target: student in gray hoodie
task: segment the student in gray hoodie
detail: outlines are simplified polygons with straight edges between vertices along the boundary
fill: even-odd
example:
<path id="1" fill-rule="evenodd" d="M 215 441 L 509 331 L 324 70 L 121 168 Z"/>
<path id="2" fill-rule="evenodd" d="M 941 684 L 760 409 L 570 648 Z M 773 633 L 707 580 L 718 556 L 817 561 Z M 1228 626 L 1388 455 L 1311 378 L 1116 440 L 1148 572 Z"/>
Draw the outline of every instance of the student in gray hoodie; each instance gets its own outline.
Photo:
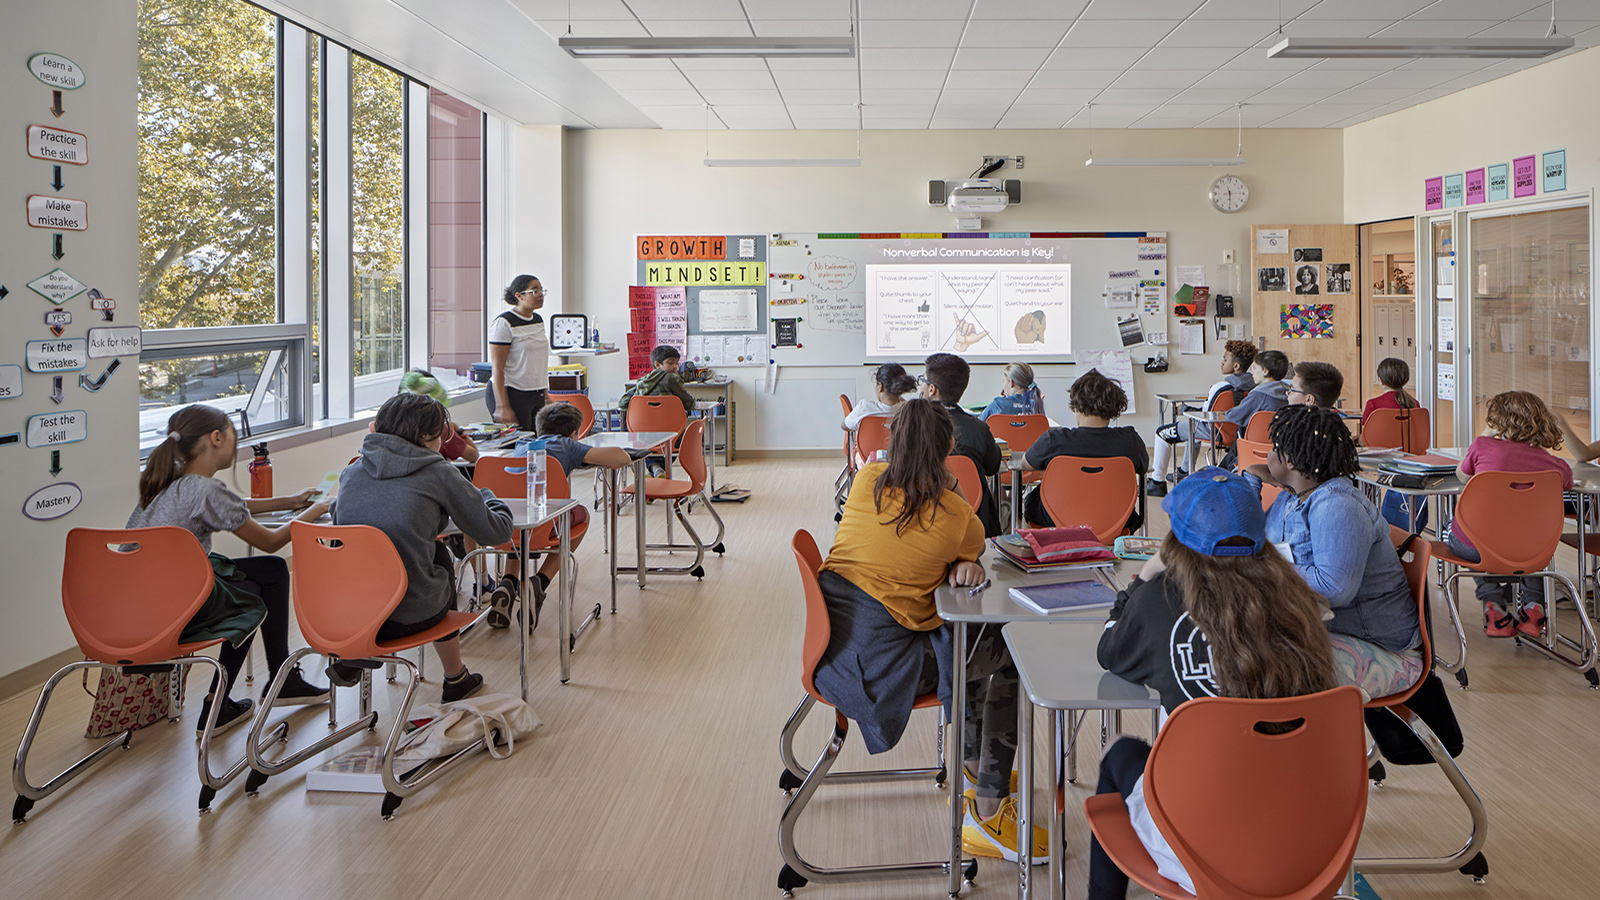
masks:
<path id="1" fill-rule="evenodd" d="M 1257 353 L 1248 373 L 1256 380 L 1256 385 L 1234 408 L 1227 411 L 1226 416 L 1227 420 L 1237 426 L 1237 438 L 1244 438 L 1251 419 L 1258 412 L 1275 413 L 1288 404 L 1287 395 L 1289 384 L 1284 379 L 1288 377 L 1290 364 L 1286 354 L 1276 350 L 1262 350 Z M 1232 469 L 1237 459 L 1237 447 L 1231 447 L 1221 463 L 1221 468 Z"/>
<path id="2" fill-rule="evenodd" d="M 390 537 L 404 564 L 408 579 L 407 593 L 378 633 L 379 640 L 391 640 L 420 632 L 438 624 L 455 605 L 455 579 L 451 556 L 437 537 L 453 520 L 465 535 L 484 545 L 499 545 L 512 539 L 512 518 L 506 504 L 474 486 L 440 454 L 440 445 L 449 425 L 444 408 L 432 397 L 402 392 L 391 398 L 379 409 L 372 433 L 365 436 L 359 459 L 341 472 L 340 489 L 332 510 L 334 522 L 340 525 L 362 524 L 374 526 Z M 433 644 L 447 674 L 443 690 L 444 702 L 463 699 L 482 689 L 483 676 L 469 672 L 461 658 L 458 635 L 452 635 Z M 342 686 L 355 685 L 360 673 L 356 667 L 337 664 L 329 667 L 329 677 Z"/>

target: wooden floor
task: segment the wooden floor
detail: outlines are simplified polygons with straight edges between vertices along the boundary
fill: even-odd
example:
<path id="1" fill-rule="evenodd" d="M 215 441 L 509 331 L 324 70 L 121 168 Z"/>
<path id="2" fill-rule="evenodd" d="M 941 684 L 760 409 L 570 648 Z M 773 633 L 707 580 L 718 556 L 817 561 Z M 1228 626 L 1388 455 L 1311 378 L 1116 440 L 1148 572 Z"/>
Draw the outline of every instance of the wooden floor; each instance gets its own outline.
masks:
<path id="1" fill-rule="evenodd" d="M 534 639 L 532 704 L 545 724 L 504 762 L 483 757 L 464 772 L 406 801 L 392 823 L 380 820 L 377 795 L 305 793 L 301 775 L 276 777 L 255 800 L 242 795 L 242 778 L 221 792 L 211 815 L 197 818 L 192 701 L 181 726 L 159 725 L 136 734 L 131 750 L 38 805 L 24 827 L 0 826 L 0 895 L 9 898 L 101 898 L 327 897 L 402 900 L 426 897 L 777 898 L 778 731 L 801 695 L 796 674 L 803 615 L 788 538 L 795 528 L 810 528 L 825 548 L 834 529 L 828 493 L 837 465 L 808 460 L 743 462 L 724 476 L 754 493 L 747 504 L 718 506 L 729 524 L 727 557 L 707 560 L 707 579 L 657 577 L 644 592 L 624 583 L 618 616 L 608 616 L 581 640 L 570 685 L 557 682 L 553 610 Z M 1479 629 L 1471 639 L 1472 690 L 1451 692 L 1469 742 L 1460 763 L 1490 809 L 1489 881 L 1476 887 L 1462 875 L 1376 876 L 1370 880 L 1385 900 L 1459 897 L 1532 898 L 1593 896 L 1599 867 L 1594 830 L 1600 826 L 1600 697 L 1578 675 L 1503 641 L 1487 642 Z M 822 864 L 928 859 L 938 855 L 946 812 L 944 795 L 930 783 L 825 789 L 802 827 L 801 851 Z M 1364 854 L 1409 855 L 1453 850 L 1465 837 L 1465 815 L 1436 768 L 1391 769 L 1389 782 L 1371 797 Z M 89 744 L 80 738 L 90 699 L 71 681 L 59 689 L 32 759 L 35 782 Z M 515 641 L 507 631 L 469 637 L 465 656 L 495 691 L 516 692 Z M 942 897 L 943 881 L 810 887 L 798 896 L 824 898 Z M 1092 763 L 1069 798 L 1069 883 L 1085 883 L 1087 834 L 1080 803 L 1092 789 Z M 934 717 L 919 712 L 900 747 L 869 764 L 916 764 L 933 757 Z M 580 609 L 606 597 L 605 559 L 596 532 L 581 549 Z M 31 693 L 0 701 L 0 747 L 14 748 L 36 697 Z M 1012 867 L 984 860 L 971 897 L 1014 897 Z M 318 708 L 293 713 L 293 739 L 326 733 Z M 816 715 L 801 736 L 813 759 L 832 717 Z M 841 766 L 868 762 L 854 736 Z M 229 749 L 242 749 L 242 728 L 224 739 Z M 379 712 L 397 692 L 379 685 Z M 437 699 L 435 680 L 421 690 L 421 700 Z M 1095 758 L 1085 729 L 1084 759 Z"/>

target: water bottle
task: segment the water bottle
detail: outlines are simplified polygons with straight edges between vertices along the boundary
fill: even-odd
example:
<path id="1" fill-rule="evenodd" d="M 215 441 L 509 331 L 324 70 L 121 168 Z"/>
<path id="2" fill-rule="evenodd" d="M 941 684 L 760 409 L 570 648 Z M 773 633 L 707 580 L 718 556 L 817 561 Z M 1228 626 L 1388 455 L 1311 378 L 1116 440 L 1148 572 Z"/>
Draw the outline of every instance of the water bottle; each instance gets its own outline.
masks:
<path id="1" fill-rule="evenodd" d="M 547 506 L 546 471 L 546 441 L 542 439 L 528 441 L 526 448 L 527 485 L 526 496 L 531 508 L 542 512 Z"/>
<path id="2" fill-rule="evenodd" d="M 266 443 L 252 445 L 253 458 L 248 467 L 250 477 L 251 499 L 267 499 L 274 496 L 272 464 L 270 460 Z"/>

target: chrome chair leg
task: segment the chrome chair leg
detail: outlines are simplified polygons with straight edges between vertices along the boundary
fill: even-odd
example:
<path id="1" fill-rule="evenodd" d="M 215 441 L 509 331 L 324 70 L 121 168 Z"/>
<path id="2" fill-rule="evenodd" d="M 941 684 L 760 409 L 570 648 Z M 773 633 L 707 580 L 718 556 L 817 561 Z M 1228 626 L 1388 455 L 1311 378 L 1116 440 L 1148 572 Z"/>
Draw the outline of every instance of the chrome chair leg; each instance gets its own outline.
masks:
<path id="1" fill-rule="evenodd" d="M 247 760 L 252 772 L 246 777 L 245 790 L 248 797 L 257 797 L 261 786 L 273 775 L 283 773 L 327 749 L 365 730 L 370 730 L 376 723 L 376 713 L 367 712 L 345 728 L 336 730 L 305 747 L 274 760 L 267 760 L 263 751 L 267 745 L 261 738 L 272 704 L 281 690 L 288 674 L 301 659 L 315 652 L 309 648 L 301 648 L 292 654 L 273 680 L 261 701 L 261 707 L 254 718 L 247 747 Z M 286 742 L 286 732 L 281 739 Z"/>
<path id="2" fill-rule="evenodd" d="M 945 721 L 942 710 L 937 738 L 938 765 L 930 767 L 854 771 L 825 774 L 824 780 L 830 783 L 875 783 L 932 778 L 939 787 L 945 784 L 947 776 L 945 752 Z M 815 698 L 806 694 L 780 731 L 779 749 L 780 761 L 784 768 L 780 775 L 779 786 L 788 796 L 812 775 L 812 771 L 799 762 L 794 753 L 794 740 L 805 718 L 817 704 Z"/>

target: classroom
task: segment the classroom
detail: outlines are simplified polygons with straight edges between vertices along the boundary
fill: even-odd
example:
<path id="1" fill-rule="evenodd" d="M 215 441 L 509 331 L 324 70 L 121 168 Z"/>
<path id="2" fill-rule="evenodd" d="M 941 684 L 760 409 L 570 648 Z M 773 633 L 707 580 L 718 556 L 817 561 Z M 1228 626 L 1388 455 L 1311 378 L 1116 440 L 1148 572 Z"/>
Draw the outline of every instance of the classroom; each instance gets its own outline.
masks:
<path id="1" fill-rule="evenodd" d="M 7 897 L 534 896 L 779 897 L 1122 896 L 1129 851 L 1179 889 L 1208 852 L 1270 881 L 1317 806 L 1351 830 L 1321 894 L 1398 899 L 1587 897 L 1600 799 L 1595 727 L 1600 470 L 1593 233 L 1600 162 L 1600 0 L 106 0 L 12 1 L 0 16 L 0 132 L 11 134 L 11 214 L 0 227 L 0 444 L 0 746 L 16 747 L 14 824 L 0 833 L 0 882 Z M 1238 839 L 1181 843 L 1126 793 L 1193 729 L 1253 710 L 1288 711 L 1170 756 L 1235 788 L 1201 826 Z M 355 782 L 329 762 L 356 747 L 380 763 L 406 724 L 493 698 L 515 742 Z M 201 663 L 159 667 L 200 602 L 257 611 Z M 201 527 L 214 575 L 180 529 L 141 532 L 187 566 L 140 563 L 122 528 Z M 1016 594 L 1067 577 L 1089 608 L 1046 616 Z M 525 500 L 535 409 L 550 403 L 543 465 L 548 503 Z M 91 636 L 146 626 L 155 602 L 184 611 L 139 652 Z M 1285 638 L 1249 672 L 1226 657 L 1269 619 Z M 1285 751 L 1326 726 L 1317 755 L 1342 777 L 1301 778 L 1312 755 Z M 1232 610 L 1188 588 L 1200 571 L 1239 588 Z M 871 488 L 933 504 L 897 524 Z M 316 623 L 369 613 L 340 646 Z M 239 673 L 214 704 L 210 671 Z M 1247 607 L 1254 625 L 1204 627 Z"/>

